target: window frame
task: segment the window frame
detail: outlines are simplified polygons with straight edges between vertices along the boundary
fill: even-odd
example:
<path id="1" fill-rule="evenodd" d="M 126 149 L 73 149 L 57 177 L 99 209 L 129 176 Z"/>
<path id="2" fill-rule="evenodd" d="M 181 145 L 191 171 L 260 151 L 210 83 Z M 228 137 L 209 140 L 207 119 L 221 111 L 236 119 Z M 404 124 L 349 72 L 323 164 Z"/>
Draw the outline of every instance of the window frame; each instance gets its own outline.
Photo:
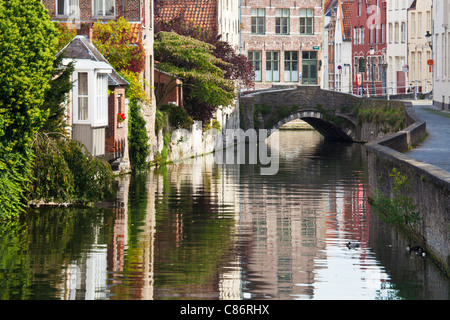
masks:
<path id="1" fill-rule="evenodd" d="M 266 81 L 269 82 L 280 82 L 280 51 L 278 50 L 271 50 L 265 52 L 266 54 Z M 274 79 L 274 75 L 278 75 L 278 79 Z M 270 81 L 268 76 L 269 72 L 271 74 Z M 270 54 L 270 59 L 268 59 L 268 54 Z M 275 56 L 279 57 L 277 58 L 279 59 L 274 59 Z M 270 68 L 267 67 L 270 66 Z"/>
<path id="2" fill-rule="evenodd" d="M 251 34 L 261 35 L 265 35 L 266 28 L 265 25 L 266 20 L 265 9 L 263 8 L 255 8 L 251 9 Z M 262 27 L 262 32 L 261 30 Z"/>
<path id="3" fill-rule="evenodd" d="M 105 14 L 105 9 L 106 1 L 108 0 L 92 0 L 92 16 L 94 17 L 113 18 L 115 17 L 116 13 L 116 5 L 115 0 L 111 0 L 113 5 L 113 13 L 111 14 Z M 97 2 L 101 2 L 102 10 L 103 14 L 98 14 L 98 12 L 95 12 L 95 3 Z"/>
<path id="4" fill-rule="evenodd" d="M 284 81 L 287 82 L 299 82 L 299 51 L 285 51 L 284 54 Z M 295 70 L 293 70 L 293 65 L 294 67 L 296 63 L 297 70 L 296 79 L 293 80 L 293 71 L 295 76 Z M 297 59 L 293 59 L 293 54 L 296 53 L 297 55 Z M 289 76 L 289 80 L 286 79 L 286 75 L 288 71 Z M 287 54 L 289 54 L 289 59 L 287 59 Z M 285 68 L 288 66 L 290 68 Z"/>
<path id="5" fill-rule="evenodd" d="M 260 50 L 249 50 L 247 55 L 248 57 L 248 59 L 252 65 L 253 69 L 255 73 L 254 81 L 257 82 L 262 82 L 262 51 Z M 257 54 L 259 55 L 259 59 L 255 59 L 255 54 Z M 256 63 L 258 63 L 259 61 L 259 69 L 257 69 L 257 67 Z M 259 72 L 259 79 L 258 77 L 258 73 L 256 72 Z"/>
<path id="6" fill-rule="evenodd" d="M 300 9 L 299 18 L 299 31 L 300 35 L 313 35 L 314 33 L 314 29 L 315 25 L 314 20 L 314 9 L 308 8 L 303 8 L 305 9 Z M 308 27 L 310 27 L 310 32 L 308 32 Z M 302 11 L 304 11 L 304 16 L 302 15 Z M 302 19 L 304 19 L 304 23 L 302 23 Z M 304 28 L 304 30 L 302 33 L 302 28 Z M 310 14 L 312 15 L 310 17 L 309 13 Z"/>
<path id="7" fill-rule="evenodd" d="M 89 107 L 91 103 L 89 96 L 90 90 L 89 83 L 90 85 L 90 76 L 91 72 L 88 70 L 77 70 L 76 73 L 75 85 L 76 89 L 74 91 L 76 94 L 76 99 L 74 99 L 75 104 L 74 107 L 74 116 L 73 123 L 86 123 L 84 124 L 90 123 L 90 117 L 91 115 L 89 111 Z M 86 74 L 86 94 L 80 93 L 82 87 L 80 74 Z M 80 98 L 86 101 L 86 116 L 80 117 L 81 113 L 81 107 Z"/>
<path id="8" fill-rule="evenodd" d="M 79 6 L 79 0 L 60 0 L 55 0 L 55 15 L 58 16 L 72 16 L 79 17 L 79 11 L 80 13 Z M 60 9 L 60 3 L 61 1 L 64 3 L 63 12 L 64 13 L 59 13 Z M 76 9 L 70 12 L 68 11 L 71 9 Z M 74 6 L 76 8 L 72 8 Z"/>
<path id="9" fill-rule="evenodd" d="M 288 9 L 276 9 L 275 14 L 275 34 L 280 35 L 289 35 L 290 33 L 290 10 Z"/>

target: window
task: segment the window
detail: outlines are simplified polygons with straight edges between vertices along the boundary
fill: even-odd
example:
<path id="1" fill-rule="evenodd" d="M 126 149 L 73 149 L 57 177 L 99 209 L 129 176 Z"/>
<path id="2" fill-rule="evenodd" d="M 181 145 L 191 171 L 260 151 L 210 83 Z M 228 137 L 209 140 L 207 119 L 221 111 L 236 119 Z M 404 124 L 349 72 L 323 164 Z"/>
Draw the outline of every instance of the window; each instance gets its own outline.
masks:
<path id="1" fill-rule="evenodd" d="M 416 28 L 415 13 L 411 13 L 411 37 L 414 38 L 416 37 Z"/>
<path id="2" fill-rule="evenodd" d="M 56 3 L 56 9 L 57 15 L 65 15 L 69 16 L 70 15 L 74 15 L 79 16 L 79 9 L 78 0 L 57 0 Z"/>
<path id="3" fill-rule="evenodd" d="M 361 16 L 362 12 L 362 0 L 358 0 L 358 16 Z"/>
<path id="4" fill-rule="evenodd" d="M 93 0 L 93 15 L 96 16 L 114 16 L 115 4 L 115 0 Z"/>
<path id="5" fill-rule="evenodd" d="M 284 70 L 284 81 L 289 82 L 298 82 L 299 78 L 298 70 L 299 70 L 298 66 L 299 66 L 298 52 L 296 51 L 286 51 L 285 53 Z"/>
<path id="6" fill-rule="evenodd" d="M 275 82 L 276 82 L 280 81 L 279 62 L 280 64 L 279 57 L 279 51 L 267 51 L 266 54 L 266 81 Z"/>
<path id="7" fill-rule="evenodd" d="M 376 28 L 371 28 L 369 32 L 369 44 L 373 44 L 374 42 L 373 43 L 374 39 L 374 29 Z"/>
<path id="8" fill-rule="evenodd" d="M 313 34 L 314 30 L 314 9 L 301 9 L 300 12 L 300 34 Z"/>
<path id="9" fill-rule="evenodd" d="M 389 23 L 389 43 L 393 43 L 393 27 L 392 23 Z"/>
<path id="10" fill-rule="evenodd" d="M 251 12 L 251 30 L 252 34 L 265 34 L 265 9 L 252 9 Z"/>
<path id="11" fill-rule="evenodd" d="M 381 25 L 377 24 L 375 30 L 375 35 L 376 35 L 375 39 L 375 43 L 378 43 L 376 44 L 380 43 L 380 36 L 379 38 L 380 30 L 380 26 Z"/>
<path id="12" fill-rule="evenodd" d="M 356 46 L 359 42 L 359 36 L 358 29 L 356 26 L 354 29 L 354 43 Z"/>
<path id="13" fill-rule="evenodd" d="M 360 44 L 364 44 L 364 27 L 361 26 L 360 29 L 360 37 L 359 35 Z"/>
<path id="14" fill-rule="evenodd" d="M 417 58 L 418 62 L 417 73 L 418 73 L 417 77 L 416 81 L 417 80 L 421 81 L 422 79 L 422 52 L 418 51 L 417 54 L 418 54 Z"/>
<path id="15" fill-rule="evenodd" d="M 404 43 L 406 42 L 406 24 L 407 23 L 403 22 L 401 24 L 401 42 Z"/>
<path id="16" fill-rule="evenodd" d="M 385 24 L 381 24 L 381 43 L 384 44 L 385 42 Z"/>
<path id="17" fill-rule="evenodd" d="M 88 120 L 88 73 L 86 72 L 78 72 L 78 120 Z"/>
<path id="18" fill-rule="evenodd" d="M 261 51 L 249 51 L 248 54 L 248 58 L 251 63 L 252 63 L 253 69 L 255 73 L 255 78 L 254 80 L 258 82 L 262 81 L 261 59 Z"/>
<path id="19" fill-rule="evenodd" d="M 98 74 L 97 79 L 97 83 L 96 104 L 97 102 L 96 111 L 96 117 L 97 125 L 102 125 L 107 124 L 108 116 L 107 111 L 108 113 L 108 76 L 105 74 Z"/>
<path id="20" fill-rule="evenodd" d="M 290 14 L 289 9 L 276 9 L 276 16 L 275 33 L 278 34 L 289 34 L 289 26 L 290 20 L 289 18 Z"/>
<path id="21" fill-rule="evenodd" d="M 417 25 L 418 31 L 417 36 L 418 38 L 422 38 L 422 34 L 421 34 L 423 29 L 422 28 L 422 12 L 418 12 L 417 21 Z"/>
<path id="22" fill-rule="evenodd" d="M 399 24 L 397 21 L 395 24 L 394 35 L 394 39 L 395 43 L 399 43 Z"/>

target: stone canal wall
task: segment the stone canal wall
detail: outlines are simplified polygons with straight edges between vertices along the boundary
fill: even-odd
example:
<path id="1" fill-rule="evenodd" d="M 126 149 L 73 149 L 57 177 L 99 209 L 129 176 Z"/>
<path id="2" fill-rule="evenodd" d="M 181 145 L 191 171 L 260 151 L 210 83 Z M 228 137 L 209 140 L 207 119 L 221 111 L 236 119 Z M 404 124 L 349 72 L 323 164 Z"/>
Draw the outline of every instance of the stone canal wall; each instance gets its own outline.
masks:
<path id="1" fill-rule="evenodd" d="M 395 167 L 403 175 L 407 177 L 411 187 L 407 193 L 417 207 L 421 218 L 414 232 L 416 240 L 430 253 L 432 258 L 444 269 L 448 272 L 450 268 L 450 243 L 449 239 L 450 217 L 450 173 L 435 166 L 412 159 L 405 152 L 421 141 L 426 137 L 426 123 L 417 117 L 410 103 L 406 110 L 412 124 L 405 129 L 395 134 L 388 135 L 379 140 L 366 144 L 368 159 L 370 192 L 371 196 L 377 195 L 377 190 L 387 196 L 393 197 L 393 189 L 394 185 L 393 178 L 389 175 Z"/>

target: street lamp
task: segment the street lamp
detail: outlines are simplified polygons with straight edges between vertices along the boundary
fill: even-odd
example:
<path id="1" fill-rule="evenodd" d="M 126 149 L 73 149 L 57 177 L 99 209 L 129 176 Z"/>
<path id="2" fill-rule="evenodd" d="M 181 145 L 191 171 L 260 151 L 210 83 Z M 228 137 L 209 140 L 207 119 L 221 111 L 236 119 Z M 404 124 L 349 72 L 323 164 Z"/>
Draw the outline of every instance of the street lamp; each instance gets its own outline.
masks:
<path id="1" fill-rule="evenodd" d="M 431 35 L 429 31 L 428 30 L 425 36 L 427 39 L 428 44 L 431 50 L 433 49 L 432 42 L 432 33 Z"/>
<path id="2" fill-rule="evenodd" d="M 369 53 L 371 56 L 371 65 L 372 71 L 371 69 L 372 77 L 372 95 L 375 96 L 375 85 L 374 80 L 375 82 L 374 75 L 374 58 L 375 50 L 372 44 L 371 47 L 369 51 Z"/>

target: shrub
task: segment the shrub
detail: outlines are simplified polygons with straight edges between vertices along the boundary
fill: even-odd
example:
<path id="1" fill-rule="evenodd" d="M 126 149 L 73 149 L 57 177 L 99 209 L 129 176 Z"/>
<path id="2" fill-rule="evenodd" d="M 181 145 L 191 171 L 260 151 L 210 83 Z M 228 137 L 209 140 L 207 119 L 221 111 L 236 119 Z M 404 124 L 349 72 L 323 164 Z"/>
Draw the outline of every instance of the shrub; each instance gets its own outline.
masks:
<path id="1" fill-rule="evenodd" d="M 420 215 L 408 194 L 411 187 L 408 178 L 400 173 L 396 168 L 393 168 L 392 173 L 388 174 L 394 179 L 393 188 L 393 198 L 387 197 L 377 191 L 378 195 L 373 199 L 373 205 L 381 211 L 385 220 L 390 223 L 401 225 L 405 225 L 413 228 L 417 222 L 420 221 Z"/>
<path id="2" fill-rule="evenodd" d="M 100 159 L 93 157 L 82 143 L 78 141 L 70 139 L 61 134 L 49 134 L 40 132 L 36 136 L 33 146 L 33 150 L 36 155 L 33 170 L 33 177 L 30 189 L 29 199 L 34 201 L 55 202 L 59 203 L 68 202 L 93 202 L 105 200 L 114 195 L 114 178 L 110 165 L 106 162 Z"/>
<path id="3" fill-rule="evenodd" d="M 131 99 L 129 105 L 129 130 L 128 135 L 129 153 L 131 168 L 133 172 L 146 170 L 148 167 L 147 158 L 150 153 L 150 147 L 148 143 L 149 139 L 146 129 L 146 123 L 140 112 L 140 107 L 136 99 Z"/>
<path id="4" fill-rule="evenodd" d="M 168 116 L 169 124 L 175 129 L 189 129 L 193 122 L 192 118 L 189 115 L 186 110 L 182 107 L 171 104 L 168 104 L 161 107 L 161 111 L 165 112 Z"/>

